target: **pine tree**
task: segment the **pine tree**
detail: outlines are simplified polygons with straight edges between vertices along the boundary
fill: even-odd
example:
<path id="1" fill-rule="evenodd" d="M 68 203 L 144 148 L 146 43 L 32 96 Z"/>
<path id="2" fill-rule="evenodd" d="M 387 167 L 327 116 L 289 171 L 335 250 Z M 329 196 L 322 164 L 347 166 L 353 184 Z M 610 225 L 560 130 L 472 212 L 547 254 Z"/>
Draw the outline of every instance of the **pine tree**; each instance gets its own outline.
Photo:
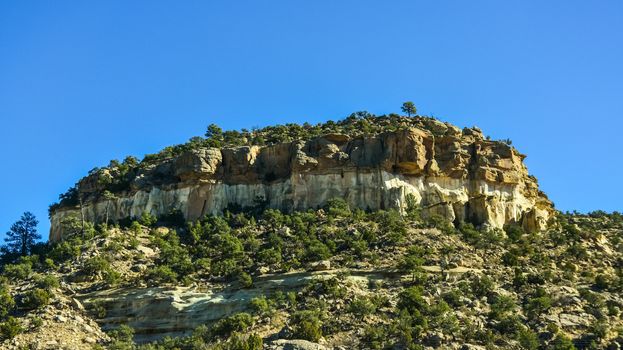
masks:
<path id="1" fill-rule="evenodd" d="M 35 244 L 35 241 L 42 238 L 37 231 L 37 227 L 38 221 L 34 215 L 29 212 L 25 212 L 18 221 L 14 223 L 6 234 L 5 242 L 7 242 L 8 250 L 12 252 L 23 256 L 28 255 Z"/>
<path id="2" fill-rule="evenodd" d="M 409 117 L 413 114 L 417 114 L 417 110 L 413 102 L 409 101 L 406 102 L 404 102 L 401 108 L 401 110 L 405 113 L 407 113 Z"/>
<path id="3" fill-rule="evenodd" d="M 215 124 L 210 124 L 207 129 L 205 136 L 207 140 L 208 145 L 211 147 L 221 147 L 224 140 L 223 130 L 217 125 Z"/>

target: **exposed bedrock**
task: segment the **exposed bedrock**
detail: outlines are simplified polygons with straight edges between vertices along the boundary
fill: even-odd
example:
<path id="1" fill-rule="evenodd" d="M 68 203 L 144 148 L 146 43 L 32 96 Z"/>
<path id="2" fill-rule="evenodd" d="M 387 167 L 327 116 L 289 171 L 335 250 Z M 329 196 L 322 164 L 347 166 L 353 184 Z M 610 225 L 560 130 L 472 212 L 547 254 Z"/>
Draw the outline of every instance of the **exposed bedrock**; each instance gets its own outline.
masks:
<path id="1" fill-rule="evenodd" d="M 512 147 L 501 142 L 485 140 L 478 128 L 461 129 L 437 121 L 437 130 L 410 128 L 373 136 L 352 138 L 346 135 L 330 134 L 307 141 L 298 141 L 262 147 L 206 148 L 194 150 L 145 168 L 133 179 L 129 190 L 117 194 L 114 199 L 106 200 L 100 194 L 96 178 L 88 176 L 80 180 L 78 188 L 83 198 L 82 212 L 86 220 L 96 222 L 111 221 L 140 216 L 144 211 L 159 216 L 177 208 L 190 221 L 207 214 L 217 214 L 229 207 L 253 207 L 261 197 L 267 206 L 288 212 L 320 207 L 330 198 L 343 197 L 351 206 L 367 209 L 405 209 L 409 195 L 420 205 L 424 216 L 438 214 L 453 222 L 465 221 L 500 228 L 509 223 L 522 224 L 527 230 L 542 230 L 553 211 L 551 202 L 540 192 L 535 178 L 529 175 L 523 161 L 525 157 Z M 62 207 L 52 212 L 50 240 L 62 238 L 61 220 L 70 215 L 80 215 L 80 207 Z"/>
<path id="2" fill-rule="evenodd" d="M 96 320 L 104 330 L 114 329 L 123 324 L 131 326 L 135 332 L 135 341 L 142 343 L 158 340 L 166 336 L 176 337 L 190 334 L 198 326 L 212 323 L 230 315 L 240 312 L 249 312 L 251 299 L 264 296 L 279 291 L 299 290 L 313 280 L 335 277 L 340 271 L 300 272 L 264 276 L 256 278 L 253 288 L 241 289 L 234 285 L 220 290 L 213 290 L 208 288 L 188 287 L 156 287 L 111 289 L 83 294 L 77 296 L 88 309 L 96 305 L 106 310 L 105 315 Z M 355 271 L 347 277 L 349 281 L 367 286 L 371 281 L 380 281 L 392 278 L 400 278 L 400 274 L 381 270 L 377 271 Z"/>

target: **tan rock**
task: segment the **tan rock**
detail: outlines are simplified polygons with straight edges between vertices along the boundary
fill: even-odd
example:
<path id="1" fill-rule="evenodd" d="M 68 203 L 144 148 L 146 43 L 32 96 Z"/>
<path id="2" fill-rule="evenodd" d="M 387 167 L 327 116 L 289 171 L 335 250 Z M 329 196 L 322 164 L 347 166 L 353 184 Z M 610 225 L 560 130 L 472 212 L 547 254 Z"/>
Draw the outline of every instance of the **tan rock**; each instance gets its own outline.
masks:
<path id="1" fill-rule="evenodd" d="M 87 220 L 97 223 L 105 221 L 107 214 L 111 221 L 140 216 L 144 211 L 158 216 L 178 209 L 190 221 L 208 214 L 218 214 L 233 205 L 245 208 L 256 206 L 258 199 L 265 200 L 268 207 L 280 209 L 287 212 L 322 207 L 330 198 L 343 197 L 351 206 L 369 209 L 405 208 L 407 195 L 413 196 L 423 209 L 423 215 L 443 215 L 448 221 L 464 220 L 499 228 L 509 223 L 519 223 L 529 230 L 543 230 L 553 211 L 551 203 L 538 189 L 536 179 L 528 174 L 522 155 L 504 143 L 484 140 L 481 131 L 475 128 L 458 129 L 437 121 L 427 119 L 422 121 L 427 130 L 413 127 L 374 136 L 351 138 L 347 135 L 330 134 L 307 141 L 299 141 L 266 146 L 197 149 L 145 168 L 133 181 L 129 191 L 118 193 L 113 201 L 102 201 L 96 193 L 100 188 L 92 174 L 79 181 L 79 188 L 85 200 L 82 212 Z M 61 221 L 68 216 L 80 216 L 79 208 L 60 208 L 51 215 L 50 239 L 54 241 L 61 238 Z"/>

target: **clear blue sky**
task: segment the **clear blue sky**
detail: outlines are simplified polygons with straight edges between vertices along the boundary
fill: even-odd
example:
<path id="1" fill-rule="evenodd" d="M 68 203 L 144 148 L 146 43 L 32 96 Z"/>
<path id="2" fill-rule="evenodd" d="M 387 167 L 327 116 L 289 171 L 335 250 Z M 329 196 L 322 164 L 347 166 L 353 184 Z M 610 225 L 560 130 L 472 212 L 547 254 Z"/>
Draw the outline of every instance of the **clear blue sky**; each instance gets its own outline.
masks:
<path id="1" fill-rule="evenodd" d="M 623 1 L 339 1 L 4 1 L 0 3 L 0 144 L 3 154 L 0 176 L 0 236 L 26 209 L 34 212 L 41 221 L 40 230 L 47 239 L 47 206 L 90 169 L 131 154 L 139 157 L 203 133 L 207 124 L 215 122 L 226 129 L 341 118 L 360 109 L 376 113 L 397 112 L 402 101 L 413 100 L 421 112 L 461 126 L 477 125 L 494 138 L 511 138 L 520 151 L 527 154 L 528 167 L 559 209 L 585 211 L 597 209 L 622 211 L 623 81 Z"/>

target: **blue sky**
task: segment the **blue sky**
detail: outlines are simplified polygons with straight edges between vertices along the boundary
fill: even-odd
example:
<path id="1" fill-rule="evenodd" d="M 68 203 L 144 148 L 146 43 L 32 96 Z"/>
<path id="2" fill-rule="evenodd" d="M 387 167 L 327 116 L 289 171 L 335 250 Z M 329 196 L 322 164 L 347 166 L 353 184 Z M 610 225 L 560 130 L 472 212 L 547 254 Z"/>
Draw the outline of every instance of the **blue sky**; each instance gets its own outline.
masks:
<path id="1" fill-rule="evenodd" d="M 4 1 L 0 3 L 0 144 L 3 154 L 0 178 L 0 236 L 26 210 L 33 211 L 41 221 L 40 232 L 47 238 L 47 206 L 92 168 L 129 155 L 141 156 L 201 134 L 209 123 L 217 123 L 226 129 L 341 118 L 353 111 L 366 110 L 379 114 L 399 111 L 401 102 L 413 99 L 421 112 L 461 126 L 477 125 L 493 138 L 511 138 L 517 148 L 528 155 L 527 165 L 560 210 L 622 210 L 623 82 L 623 1 L 332 1 L 58 1 Z"/>

